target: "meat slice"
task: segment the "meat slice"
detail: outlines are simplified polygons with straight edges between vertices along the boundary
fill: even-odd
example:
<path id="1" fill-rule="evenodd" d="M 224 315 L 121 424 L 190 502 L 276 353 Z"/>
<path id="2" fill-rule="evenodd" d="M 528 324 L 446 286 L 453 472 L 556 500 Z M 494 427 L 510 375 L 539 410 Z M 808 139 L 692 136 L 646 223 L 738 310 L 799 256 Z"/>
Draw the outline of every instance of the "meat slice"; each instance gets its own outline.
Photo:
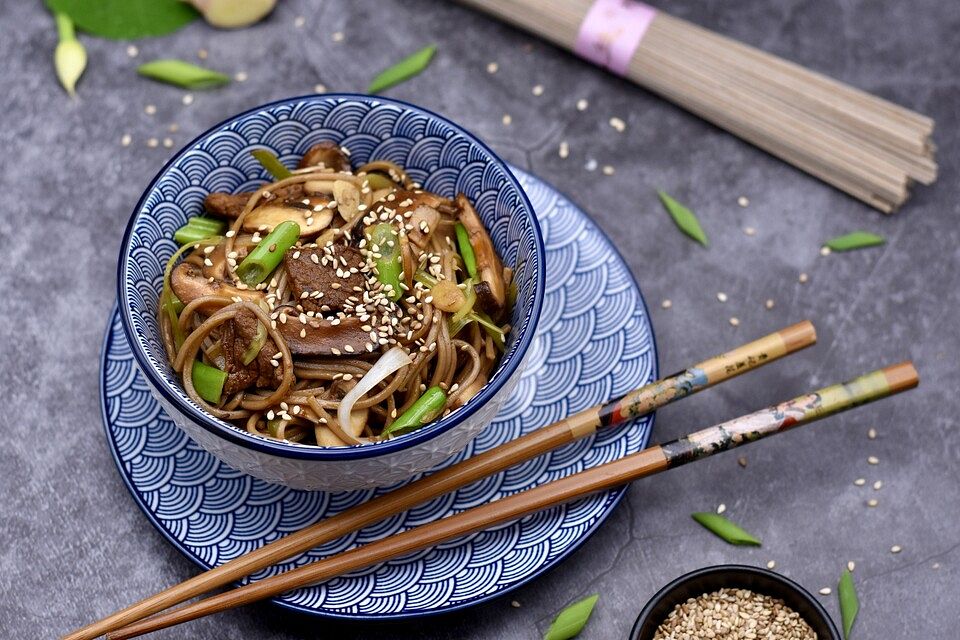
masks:
<path id="1" fill-rule="evenodd" d="M 275 367 L 270 363 L 277 351 L 276 344 L 268 338 L 256 358 L 247 365 L 243 365 L 242 358 L 256 335 L 258 320 L 255 314 L 247 309 L 241 309 L 233 320 L 222 325 L 220 336 L 225 362 L 225 370 L 229 374 L 223 390 L 227 395 L 255 386 L 259 388 L 277 388 L 282 380 L 283 365 Z"/>
<path id="2" fill-rule="evenodd" d="M 327 141 L 318 143 L 310 147 L 302 158 L 299 164 L 299 168 L 304 168 L 312 166 L 322 165 L 326 168 L 336 171 L 350 171 L 350 162 L 346 155 L 343 153 L 338 145 L 332 142 Z"/>
<path id="3" fill-rule="evenodd" d="M 224 218 L 233 219 L 237 218 L 242 212 L 253 193 L 249 192 L 245 192 L 237 194 L 232 194 L 219 192 L 215 192 L 207 195 L 204 201 L 204 208 L 210 214 Z"/>
<path id="4" fill-rule="evenodd" d="M 207 195 L 204 200 L 204 208 L 209 214 L 228 219 L 236 219 L 242 212 L 250 198 L 254 195 L 254 192 L 243 192 L 235 194 L 220 192 L 215 192 Z M 258 205 L 294 202 L 298 202 L 305 197 L 303 186 L 298 183 L 277 189 L 261 199 Z"/>
<path id="5" fill-rule="evenodd" d="M 284 264 L 295 300 L 307 311 L 324 312 L 335 312 L 343 310 L 350 297 L 360 299 L 367 283 L 366 276 L 360 272 L 365 263 L 365 259 L 359 250 L 349 246 L 333 245 L 331 257 L 321 247 L 292 248 L 285 253 Z M 327 255 L 327 263 L 323 265 L 323 259 Z"/>
<path id="6" fill-rule="evenodd" d="M 281 315 L 276 327 L 293 355 L 308 356 L 350 356 L 354 354 L 368 353 L 372 349 L 368 345 L 375 345 L 367 325 L 366 330 L 360 319 L 352 316 L 332 321 L 300 314 L 295 307 L 289 305 L 279 308 Z"/>

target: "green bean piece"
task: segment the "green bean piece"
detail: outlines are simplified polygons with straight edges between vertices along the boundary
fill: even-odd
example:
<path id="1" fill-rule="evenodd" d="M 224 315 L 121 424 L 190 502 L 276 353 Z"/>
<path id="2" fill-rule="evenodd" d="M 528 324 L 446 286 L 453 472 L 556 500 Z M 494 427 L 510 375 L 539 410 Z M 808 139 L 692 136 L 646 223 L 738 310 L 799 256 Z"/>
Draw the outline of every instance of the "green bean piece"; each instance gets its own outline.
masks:
<path id="1" fill-rule="evenodd" d="M 209 402 L 215 404 L 219 402 L 228 374 L 224 371 L 212 366 L 205 364 L 198 360 L 194 360 L 192 367 L 192 381 L 195 388 L 200 397 Z"/>
<path id="2" fill-rule="evenodd" d="M 300 228 L 296 222 L 288 220 L 280 223 L 248 254 L 236 269 L 237 276 L 247 285 L 253 287 L 266 280 L 281 262 L 287 250 L 293 246 L 299 238 Z"/>
<path id="3" fill-rule="evenodd" d="M 251 150 L 251 154 L 275 180 L 282 180 L 290 177 L 294 174 L 281 162 L 277 156 L 268 150 L 264 149 Z"/>
<path id="4" fill-rule="evenodd" d="M 384 291 L 389 298 L 395 302 L 401 298 L 403 291 L 400 285 L 402 272 L 402 256 L 398 234 L 394 226 L 388 223 L 381 223 L 365 228 L 365 234 L 371 250 L 380 257 L 375 258 L 375 269 L 378 280 L 384 285 Z"/>
<path id="5" fill-rule="evenodd" d="M 463 259 L 465 267 L 469 276 L 474 279 L 477 275 L 477 268 L 475 255 L 469 239 L 469 234 L 463 223 L 457 222 L 455 228 L 458 246 L 460 254 Z"/>
<path id="6" fill-rule="evenodd" d="M 181 245 L 189 244 L 203 240 L 211 236 L 221 235 L 226 230 L 226 223 L 215 219 L 202 217 L 194 217 L 189 219 L 187 223 L 176 231 L 174 235 L 175 241 Z"/>
<path id="7" fill-rule="evenodd" d="M 443 390 L 435 386 L 426 390 L 421 397 L 402 414 L 388 427 L 382 432 L 381 436 L 397 436 L 419 429 L 433 420 L 438 416 L 445 406 L 447 397 Z"/>

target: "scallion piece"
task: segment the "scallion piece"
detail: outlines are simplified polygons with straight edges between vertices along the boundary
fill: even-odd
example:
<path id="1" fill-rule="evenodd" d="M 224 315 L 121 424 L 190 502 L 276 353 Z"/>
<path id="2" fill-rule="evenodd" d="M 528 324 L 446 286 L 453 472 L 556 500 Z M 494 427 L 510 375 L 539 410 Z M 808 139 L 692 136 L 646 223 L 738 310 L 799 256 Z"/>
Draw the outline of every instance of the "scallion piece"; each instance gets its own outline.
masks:
<path id="1" fill-rule="evenodd" d="M 300 234 L 300 227 L 296 222 L 288 220 L 277 225 L 247 256 L 236 269 L 237 276 L 248 286 L 253 287 L 262 282 L 275 270 L 282 260 L 286 251 L 296 243 Z"/>
<path id="2" fill-rule="evenodd" d="M 195 360 L 192 367 L 192 380 L 194 387 L 201 398 L 211 403 L 218 403 L 222 394 L 223 388 L 228 376 L 226 372 L 214 367 Z"/>
<path id="3" fill-rule="evenodd" d="M 378 280 L 384 285 L 386 295 L 393 301 L 399 300 L 404 292 L 401 287 L 402 259 L 399 237 L 394 226 L 388 223 L 380 223 L 366 228 L 365 233 L 367 241 L 376 255 L 380 255 L 375 260 L 375 269 Z"/>
<path id="4" fill-rule="evenodd" d="M 277 156 L 268 150 L 264 149 L 257 149 L 250 152 L 253 156 L 275 180 L 282 180 L 290 177 L 294 174 L 281 162 Z"/>
<path id="5" fill-rule="evenodd" d="M 200 217 L 194 217 L 189 219 L 187 223 L 175 232 L 174 238 L 177 243 L 183 245 L 201 241 L 211 236 L 220 235 L 226 230 L 226 223 L 222 221 L 210 218 Z"/>
<path id="6" fill-rule="evenodd" d="M 730 544 L 737 545 L 744 545 L 761 546 L 761 541 L 734 523 L 722 516 L 717 514 L 706 512 L 692 513 L 693 519 L 707 529 Z"/>
<path id="7" fill-rule="evenodd" d="M 477 268 L 475 255 L 469 239 L 469 234 L 465 226 L 458 221 L 455 226 L 458 248 L 468 274 L 472 278 L 477 277 Z"/>
<path id="8" fill-rule="evenodd" d="M 268 335 L 267 330 L 263 323 L 258 321 L 256 333 L 249 345 L 242 355 L 241 361 L 244 365 L 248 365 L 256 359 L 266 342 Z"/>
<path id="9" fill-rule="evenodd" d="M 435 386 L 426 390 L 421 397 L 382 432 L 381 436 L 395 436 L 417 430 L 432 421 L 438 416 L 445 406 L 447 397 L 443 390 Z"/>

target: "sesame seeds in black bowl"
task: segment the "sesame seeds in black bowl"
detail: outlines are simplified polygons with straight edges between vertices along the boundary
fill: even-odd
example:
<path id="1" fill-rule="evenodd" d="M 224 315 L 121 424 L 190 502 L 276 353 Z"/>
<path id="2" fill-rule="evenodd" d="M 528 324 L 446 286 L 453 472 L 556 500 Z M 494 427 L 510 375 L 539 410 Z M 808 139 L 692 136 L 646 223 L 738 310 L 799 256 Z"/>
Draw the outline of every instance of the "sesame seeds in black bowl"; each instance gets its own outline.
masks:
<path id="1" fill-rule="evenodd" d="M 826 611 L 812 595 L 794 582 L 772 571 L 743 565 L 718 565 L 697 570 L 681 576 L 661 589 L 644 607 L 631 632 L 630 640 L 663 640 L 712 638 L 727 640 L 774 637 L 785 640 L 840 640 L 840 634 Z"/>

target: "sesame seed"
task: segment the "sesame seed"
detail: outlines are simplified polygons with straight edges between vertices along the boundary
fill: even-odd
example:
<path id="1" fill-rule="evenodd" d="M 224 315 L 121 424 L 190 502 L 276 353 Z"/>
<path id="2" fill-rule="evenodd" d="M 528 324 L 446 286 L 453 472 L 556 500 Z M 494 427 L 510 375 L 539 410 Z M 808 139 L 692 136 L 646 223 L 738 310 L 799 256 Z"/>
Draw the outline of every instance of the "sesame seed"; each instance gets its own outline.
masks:
<path id="1" fill-rule="evenodd" d="M 341 351 L 340 350 L 335 348 L 331 348 L 330 350 L 333 355 L 339 356 L 341 355 Z"/>
<path id="2" fill-rule="evenodd" d="M 728 298 L 727 294 L 723 292 L 718 292 L 716 295 L 718 301 L 721 302 L 725 302 L 729 299 Z"/>
<path id="3" fill-rule="evenodd" d="M 510 114 L 504 114 L 502 118 L 502 124 L 505 126 L 510 126 L 512 122 L 512 118 Z"/>
<path id="4" fill-rule="evenodd" d="M 331 37 L 334 42 L 341 42 L 344 40 L 345 36 L 342 32 L 338 31 L 333 33 Z"/>
<path id="5" fill-rule="evenodd" d="M 722 503 L 716 508 L 717 514 L 721 514 L 725 512 L 726 510 L 726 505 Z"/>
<path id="6" fill-rule="evenodd" d="M 767 562 L 767 568 L 772 570 L 773 569 L 775 568 L 776 564 L 774 560 L 771 560 Z"/>
<path id="7" fill-rule="evenodd" d="M 745 196 L 742 196 L 738 197 L 737 202 L 739 206 L 744 208 L 748 206 L 749 204 L 749 199 Z"/>
<path id="8" fill-rule="evenodd" d="M 147 104 L 144 109 L 144 112 L 148 115 L 152 115 L 156 114 L 157 110 L 156 106 L 152 104 Z"/>
<path id="9" fill-rule="evenodd" d="M 872 428 L 870 428 L 867 433 L 867 435 L 868 439 L 872 440 L 876 439 L 877 435 L 877 433 L 876 429 Z"/>
<path id="10" fill-rule="evenodd" d="M 847 566 L 848 571 L 853 572 L 855 568 L 855 562 L 851 560 L 852 561 L 848 561 Z"/>
<path id="11" fill-rule="evenodd" d="M 148 147 L 152 148 L 156 148 L 159 144 L 159 140 L 154 137 L 150 137 L 152 138 L 147 139 L 146 143 Z"/>
<path id="12" fill-rule="evenodd" d="M 314 86 L 314 92 L 317 93 L 327 93 L 327 86 L 321 83 L 319 83 L 315 85 Z"/>
<path id="13" fill-rule="evenodd" d="M 204 265 L 208 267 L 213 267 L 213 262 L 209 258 L 205 258 L 207 259 L 204 259 Z"/>
<path id="14" fill-rule="evenodd" d="M 809 278 L 808 274 L 804 273 L 800 273 L 798 279 L 798 280 L 801 284 L 804 283 L 808 282 Z"/>
<path id="15" fill-rule="evenodd" d="M 931 566 L 932 569 L 937 570 L 939 569 L 941 565 L 940 564 L 939 562 L 934 562 Z"/>
<path id="16" fill-rule="evenodd" d="M 746 457 L 744 456 L 740 456 L 737 461 L 740 467 L 745 468 L 747 467 L 748 461 Z"/>
<path id="17" fill-rule="evenodd" d="M 167 128 L 168 132 L 173 133 L 179 131 L 180 126 L 176 123 L 171 123 Z"/>
<path id="18" fill-rule="evenodd" d="M 882 481 L 878 480 L 874 482 L 873 487 L 874 490 L 879 490 L 881 489 L 883 485 Z"/>
<path id="19" fill-rule="evenodd" d="M 669 299 L 664 299 L 661 303 L 661 307 L 664 309 L 670 309 L 672 306 L 672 301 Z"/>
<path id="20" fill-rule="evenodd" d="M 353 379 L 353 374 L 348 373 L 344 373 L 342 379 L 346 381 L 349 381 Z"/>
<path id="21" fill-rule="evenodd" d="M 879 464 L 879 459 L 875 456 L 869 456 L 867 459 L 868 464 L 875 465 Z"/>
<path id="22" fill-rule="evenodd" d="M 867 506 L 872 508 L 878 506 L 878 500 L 873 498 L 867 501 Z"/>
<path id="23" fill-rule="evenodd" d="M 544 93 L 544 89 L 543 85 L 539 84 L 533 86 L 531 91 L 534 96 L 540 96 Z"/>
<path id="24" fill-rule="evenodd" d="M 622 133 L 626 128 L 626 124 L 624 120 L 618 117 L 611 117 L 608 124 L 618 132 Z"/>
<path id="25" fill-rule="evenodd" d="M 854 481 L 855 486 L 864 486 L 866 482 L 867 481 L 863 478 L 859 478 Z"/>
<path id="26" fill-rule="evenodd" d="M 129 146 L 132 142 L 132 137 L 130 134 L 126 133 L 121 137 L 121 145 L 127 147 L 125 146 Z"/>
<path id="27" fill-rule="evenodd" d="M 891 553 L 896 554 L 901 552 L 903 548 L 899 545 L 893 545 L 890 549 Z"/>
<path id="28" fill-rule="evenodd" d="M 208 55 L 208 51 L 202 48 L 197 51 L 197 57 L 202 60 L 203 60 L 207 59 Z"/>
<path id="29" fill-rule="evenodd" d="M 126 47 L 126 52 L 129 57 L 133 58 L 138 56 L 139 52 L 138 48 L 132 44 Z"/>
<path id="30" fill-rule="evenodd" d="M 729 320 L 730 325 L 735 327 L 740 325 L 740 320 L 736 317 L 731 317 Z"/>
<path id="31" fill-rule="evenodd" d="M 823 256 L 827 256 L 831 254 L 831 250 L 829 246 L 824 246 L 820 248 L 820 255 Z"/>
<path id="32" fill-rule="evenodd" d="M 576 106 L 576 110 L 583 112 L 588 108 L 589 104 L 587 99 L 582 98 L 577 101 Z"/>
<path id="33" fill-rule="evenodd" d="M 168 137 L 165 137 L 162 142 L 163 146 L 166 148 L 172 148 L 174 143 L 172 139 Z"/>
<path id="34" fill-rule="evenodd" d="M 305 24 L 307 19 L 303 16 L 298 16 L 294 19 L 294 23 L 293 23 L 296 28 L 302 28 Z"/>
<path id="35" fill-rule="evenodd" d="M 193 95 L 188 93 L 188 94 L 183 95 L 182 99 L 182 104 L 186 106 L 188 106 L 192 104 L 194 100 L 194 96 Z"/>
<path id="36" fill-rule="evenodd" d="M 496 62 L 489 62 L 486 67 L 486 71 L 490 74 L 494 74 L 498 71 L 499 67 L 498 63 Z"/>
<path id="37" fill-rule="evenodd" d="M 826 596 L 826 595 L 830 595 L 832 592 L 831 588 L 827 587 L 824 587 L 819 590 L 819 594 Z"/>
<path id="38" fill-rule="evenodd" d="M 615 174 L 615 168 L 611 165 L 604 165 L 602 168 L 602 172 L 604 175 L 611 176 Z"/>
<path id="39" fill-rule="evenodd" d="M 238 82 L 244 82 L 248 79 L 248 75 L 247 73 L 243 71 L 239 71 L 234 75 L 234 79 Z"/>
<path id="40" fill-rule="evenodd" d="M 595 159 L 589 158 L 583 167 L 588 171 L 593 171 L 597 169 L 598 163 Z"/>
<path id="41" fill-rule="evenodd" d="M 269 410 L 266 415 L 267 419 L 270 420 L 274 419 L 275 415 L 274 411 L 273 410 Z"/>
<path id="42" fill-rule="evenodd" d="M 767 299 L 765 303 L 765 308 L 769 310 L 769 309 L 773 309 L 775 305 L 775 303 L 773 299 Z"/>
<path id="43" fill-rule="evenodd" d="M 518 602 L 519 601 L 513 600 L 511 602 L 511 607 L 516 608 L 520 608 L 521 606 L 522 605 Z"/>
<path id="44" fill-rule="evenodd" d="M 755 228 L 750 226 L 746 227 L 745 226 L 743 230 L 746 236 L 755 236 L 757 232 Z"/>
<path id="45" fill-rule="evenodd" d="M 567 141 L 561 141 L 558 150 L 558 154 L 560 158 L 567 158 L 569 154 L 569 146 Z"/>

